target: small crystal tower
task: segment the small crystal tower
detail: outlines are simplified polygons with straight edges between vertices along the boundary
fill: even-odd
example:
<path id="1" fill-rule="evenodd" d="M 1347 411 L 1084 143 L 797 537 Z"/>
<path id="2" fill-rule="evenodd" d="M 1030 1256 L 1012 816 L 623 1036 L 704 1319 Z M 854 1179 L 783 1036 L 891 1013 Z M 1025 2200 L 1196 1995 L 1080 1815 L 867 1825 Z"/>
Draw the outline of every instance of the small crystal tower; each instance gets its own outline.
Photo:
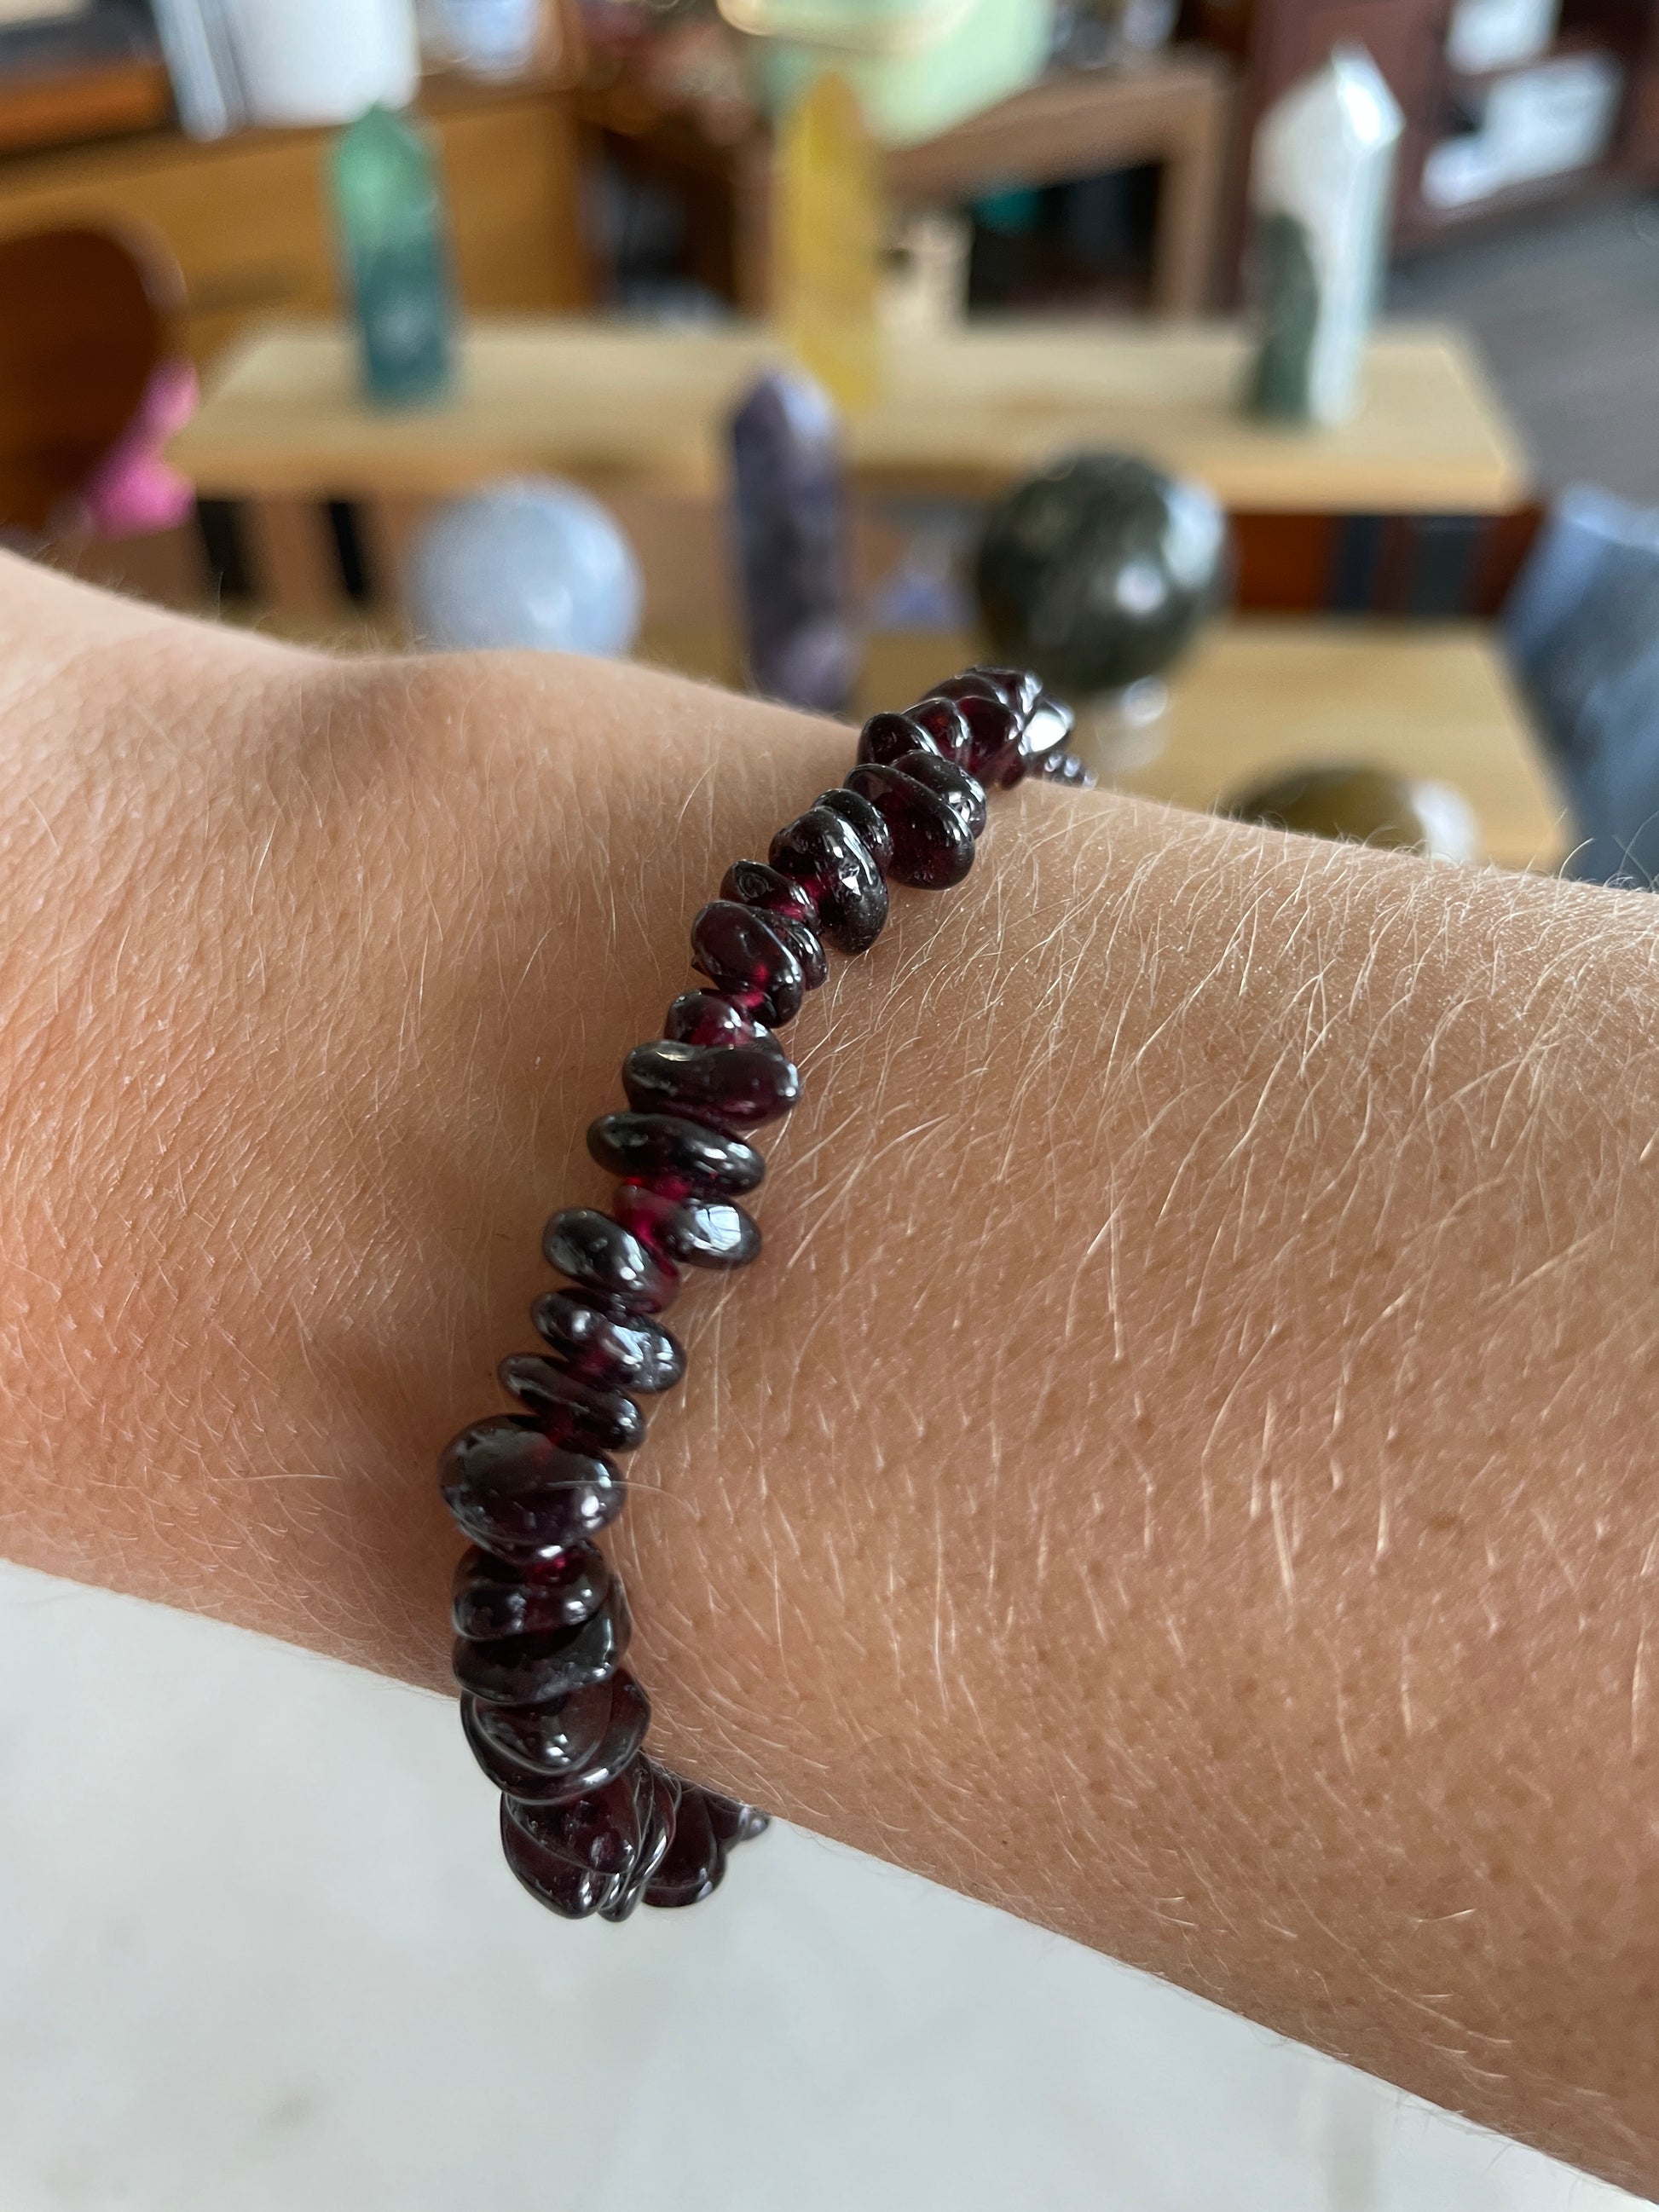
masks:
<path id="1" fill-rule="evenodd" d="M 794 356 L 827 390 L 837 407 L 851 411 L 871 403 L 881 382 L 882 356 L 878 311 L 885 234 L 882 165 L 853 91 L 842 76 L 823 75 L 800 100 L 780 130 L 773 229 L 773 284 L 777 327 Z"/>
<path id="2" fill-rule="evenodd" d="M 411 404 L 441 397 L 453 380 L 454 306 L 447 262 L 441 184 L 433 155 L 420 132 L 382 106 L 374 106 L 342 136 L 333 152 L 333 185 L 342 255 L 359 331 L 365 389 L 371 400 L 386 405 Z"/>
<path id="3" fill-rule="evenodd" d="M 758 694 L 814 711 L 833 714 L 846 707 L 857 678 L 860 650 L 850 613 L 844 478 L 836 414 L 823 390 L 801 373 L 773 369 L 762 376 L 745 396 L 732 418 L 733 519 L 748 680 Z"/>
<path id="4" fill-rule="evenodd" d="M 1380 71 L 1363 46 L 1338 45 L 1322 68 L 1291 88 L 1265 114 L 1255 138 L 1249 190 L 1251 213 L 1249 289 L 1260 335 L 1247 401 L 1250 412 L 1283 421 L 1330 424 L 1346 420 L 1357 409 L 1364 346 L 1376 308 L 1386 252 L 1395 157 L 1402 127 L 1401 112 Z"/>

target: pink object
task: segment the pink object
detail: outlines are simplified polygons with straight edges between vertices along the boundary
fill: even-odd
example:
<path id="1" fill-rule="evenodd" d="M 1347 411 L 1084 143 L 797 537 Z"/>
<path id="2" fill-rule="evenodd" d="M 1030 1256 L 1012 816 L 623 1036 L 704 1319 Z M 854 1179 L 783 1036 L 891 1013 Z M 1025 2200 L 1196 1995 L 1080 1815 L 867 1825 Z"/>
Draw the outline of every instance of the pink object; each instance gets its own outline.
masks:
<path id="1" fill-rule="evenodd" d="M 132 421 L 96 466 L 81 494 L 81 506 L 93 530 L 100 538 L 115 538 L 150 534 L 176 526 L 190 515 L 195 501 L 192 485 L 161 458 L 162 447 L 193 416 L 200 394 L 194 366 L 184 357 L 161 362 L 153 374 Z"/>

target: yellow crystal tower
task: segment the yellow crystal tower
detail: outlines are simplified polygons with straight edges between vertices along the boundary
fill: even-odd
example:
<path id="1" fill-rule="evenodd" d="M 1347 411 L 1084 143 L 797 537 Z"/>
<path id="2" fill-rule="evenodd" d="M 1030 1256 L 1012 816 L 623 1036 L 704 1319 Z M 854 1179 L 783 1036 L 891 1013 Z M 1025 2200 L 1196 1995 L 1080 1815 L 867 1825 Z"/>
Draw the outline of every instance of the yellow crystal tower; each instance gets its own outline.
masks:
<path id="1" fill-rule="evenodd" d="M 880 159 L 847 80 L 830 73 L 819 78 L 791 113 L 781 134 L 775 200 L 775 295 L 779 331 L 798 360 L 844 410 L 855 410 L 877 396 L 882 368 L 878 306 L 884 230 Z"/>

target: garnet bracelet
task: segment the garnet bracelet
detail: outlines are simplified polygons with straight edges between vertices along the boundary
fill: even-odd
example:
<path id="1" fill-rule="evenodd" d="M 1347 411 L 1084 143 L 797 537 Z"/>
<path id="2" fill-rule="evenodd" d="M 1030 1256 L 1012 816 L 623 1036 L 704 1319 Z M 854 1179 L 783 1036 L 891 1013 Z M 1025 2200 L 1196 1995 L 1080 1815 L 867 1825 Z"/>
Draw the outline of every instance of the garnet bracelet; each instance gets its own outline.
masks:
<path id="1" fill-rule="evenodd" d="M 651 1711 L 644 1690 L 623 1665 L 632 1629 L 623 1585 L 592 1540 L 622 1512 L 627 1489 L 611 1455 L 635 1449 L 646 1432 L 640 1401 L 680 1381 L 685 1356 L 659 1317 L 678 1293 L 683 1267 L 739 1267 L 758 1255 L 761 1232 L 738 1200 L 761 1184 L 765 1163 L 748 1139 L 798 1102 L 800 1078 L 775 1036 L 827 975 L 825 945 L 850 956 L 872 946 L 888 916 L 887 884 L 943 890 L 967 876 L 986 817 L 986 792 L 1034 774 L 1079 787 L 1091 779 L 1066 746 L 1072 716 L 1020 672 L 979 667 L 948 680 L 907 711 L 877 714 L 863 728 L 853 772 L 773 838 L 767 863 L 738 860 L 691 927 L 694 965 L 713 985 L 675 1000 L 662 1037 L 630 1051 L 622 1070 L 629 1110 L 601 1116 L 586 1133 L 590 1154 L 620 1179 L 611 1212 L 569 1208 L 553 1215 L 543 1239 L 546 1259 L 571 1285 L 542 1296 L 531 1310 L 545 1352 L 509 1355 L 498 1376 L 522 1411 L 477 1422 L 450 1442 L 439 1465 L 442 1496 L 471 1544 L 454 1576 L 453 1615 L 463 1729 L 480 1766 L 502 1793 L 501 1831 L 507 1863 L 531 1893 L 562 1917 L 624 1919 L 638 1904 L 683 1906 L 708 1896 L 721 1881 L 727 1849 L 766 1826 L 758 1811 L 674 1777 L 642 1751 Z"/>

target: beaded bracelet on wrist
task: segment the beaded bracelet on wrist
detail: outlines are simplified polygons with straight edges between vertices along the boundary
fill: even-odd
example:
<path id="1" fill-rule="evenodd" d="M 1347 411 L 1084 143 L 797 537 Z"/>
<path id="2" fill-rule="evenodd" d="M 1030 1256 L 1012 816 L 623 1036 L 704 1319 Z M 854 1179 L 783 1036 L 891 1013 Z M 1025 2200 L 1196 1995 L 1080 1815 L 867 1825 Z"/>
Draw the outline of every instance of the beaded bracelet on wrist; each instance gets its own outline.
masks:
<path id="1" fill-rule="evenodd" d="M 503 1359 L 499 1380 L 521 1410 L 468 1426 L 444 1450 L 439 1476 L 444 1500 L 471 1543 L 453 1581 L 454 1671 L 466 1741 L 501 1797 L 501 1833 L 508 1865 L 531 1893 L 562 1917 L 625 1919 L 638 1905 L 689 1905 L 719 1886 L 729 1848 L 766 1826 L 762 1813 L 674 1776 L 643 1750 L 651 1713 L 645 1691 L 623 1665 L 632 1629 L 622 1583 L 592 1540 L 622 1512 L 627 1488 L 614 1461 L 644 1441 L 641 1401 L 680 1382 L 685 1357 L 661 1320 L 687 1267 L 740 1267 L 759 1254 L 760 1231 L 738 1201 L 761 1184 L 765 1162 L 749 1139 L 798 1103 L 800 1078 L 775 1037 L 827 974 L 826 946 L 854 956 L 873 945 L 888 916 L 888 883 L 939 890 L 965 878 L 987 818 L 987 793 L 1034 774 L 1077 787 L 1091 779 L 1066 747 L 1071 716 L 1021 672 L 980 667 L 949 679 L 909 709 L 876 714 L 862 729 L 853 772 L 772 839 L 767 862 L 738 860 L 692 924 L 693 963 L 713 988 L 686 992 L 671 1006 L 662 1037 L 630 1051 L 622 1073 L 629 1109 L 601 1116 L 586 1134 L 592 1157 L 620 1179 L 610 1212 L 567 1208 L 547 1224 L 544 1253 L 568 1285 L 538 1299 L 531 1317 L 546 1350 Z"/>

